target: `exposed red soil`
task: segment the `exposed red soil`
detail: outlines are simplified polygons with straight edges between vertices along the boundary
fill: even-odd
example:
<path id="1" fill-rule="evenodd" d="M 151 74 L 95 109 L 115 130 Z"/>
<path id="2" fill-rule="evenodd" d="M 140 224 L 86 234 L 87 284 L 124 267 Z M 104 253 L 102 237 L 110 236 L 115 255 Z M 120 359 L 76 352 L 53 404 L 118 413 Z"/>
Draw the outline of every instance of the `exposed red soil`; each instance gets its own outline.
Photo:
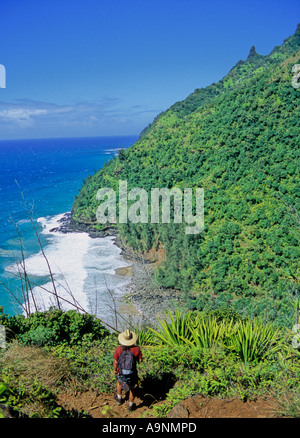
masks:
<path id="1" fill-rule="evenodd" d="M 145 251 L 143 254 L 144 258 L 149 261 L 151 261 L 154 267 L 157 267 L 165 260 L 166 252 L 163 247 L 161 243 L 160 242 L 158 249 L 155 249 L 153 246 L 149 251 Z"/>
<path id="2" fill-rule="evenodd" d="M 248 401 L 244 402 L 239 399 L 233 398 L 222 399 L 216 398 L 205 398 L 201 396 L 197 396 L 193 397 L 190 397 L 176 405 L 169 414 L 167 418 L 176 418 L 180 417 L 189 418 L 266 418 L 275 417 L 274 412 L 276 405 L 276 401 L 272 398 L 260 398 L 255 401 Z"/>
<path id="3" fill-rule="evenodd" d="M 118 406 L 112 394 L 97 394 L 94 390 L 76 394 L 68 393 L 59 394 L 57 403 L 67 410 L 84 411 L 90 416 L 94 418 L 140 418 L 144 416 L 151 417 L 151 406 L 153 402 L 153 398 L 148 396 L 142 398 L 138 396 L 135 399 L 135 408 L 132 412 L 128 412 L 128 400 L 123 393 L 122 405 Z"/>
<path id="4" fill-rule="evenodd" d="M 242 402 L 240 399 L 234 398 L 221 399 L 217 398 L 207 398 L 197 395 L 186 399 L 177 404 L 168 414 L 168 418 L 270 418 L 275 416 L 276 401 L 273 397 L 264 398 L 260 398 L 255 401 Z M 94 418 L 150 418 L 154 416 L 152 407 L 156 401 L 149 396 L 138 395 L 135 400 L 136 407 L 132 412 L 128 412 L 128 402 L 123 395 L 123 403 L 119 407 L 111 394 L 98 394 L 92 391 L 75 394 L 66 393 L 59 396 L 58 403 L 67 410 L 84 411 Z"/>

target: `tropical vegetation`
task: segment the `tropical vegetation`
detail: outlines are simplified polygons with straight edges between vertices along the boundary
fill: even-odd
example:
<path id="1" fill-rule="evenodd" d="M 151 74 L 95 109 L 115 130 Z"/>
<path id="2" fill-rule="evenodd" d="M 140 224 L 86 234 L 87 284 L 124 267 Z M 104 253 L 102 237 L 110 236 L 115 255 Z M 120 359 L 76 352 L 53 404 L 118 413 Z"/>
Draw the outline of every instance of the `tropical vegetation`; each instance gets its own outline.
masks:
<path id="1" fill-rule="evenodd" d="M 300 380 L 299 341 L 299 334 L 291 329 L 299 322 L 299 108 L 300 90 L 292 85 L 293 66 L 300 63 L 300 25 L 296 32 L 266 56 L 258 55 L 253 47 L 247 59 L 239 62 L 222 80 L 203 89 L 197 89 L 183 101 L 175 103 L 170 109 L 160 115 L 145 129 L 132 147 L 121 151 L 100 170 L 86 180 L 74 202 L 72 217 L 77 224 L 106 228 L 96 220 L 98 189 L 108 187 L 118 192 L 119 180 L 127 180 L 128 190 L 138 187 L 151 192 L 151 188 L 205 188 L 205 224 L 202 232 L 195 235 L 185 234 L 185 223 L 126 223 L 114 225 L 112 232 L 119 234 L 122 243 L 140 254 L 161 249 L 166 256 L 155 270 L 155 282 L 161 287 L 181 291 L 186 306 L 157 320 L 157 326 L 138 328 L 138 341 L 144 351 L 144 360 L 139 369 L 140 384 L 143 392 L 153 396 L 153 413 L 163 418 L 178 401 L 195 394 L 218 397 L 234 396 L 244 400 L 271 395 L 281 403 L 280 416 L 300 417 L 298 388 Z M 113 351 L 118 344 L 117 333 L 104 327 L 95 316 L 74 310 L 63 312 L 60 308 L 32 314 L 9 316 L 0 308 L 0 326 L 5 328 L 6 344 L 0 343 L 0 405 L 11 408 L 17 416 L 42 417 L 62 417 L 89 416 L 86 412 L 66 411 L 57 403 L 60 392 L 94 390 L 104 394 L 116 391 L 112 362 Z"/>
<path id="2" fill-rule="evenodd" d="M 292 345 L 293 332 L 272 323 L 264 324 L 258 320 L 247 319 L 233 310 L 220 309 L 216 311 L 204 312 L 199 311 L 166 313 L 165 318 L 158 320 L 156 326 L 138 329 L 138 343 L 142 349 L 144 358 L 139 367 L 139 380 L 142 394 L 153 397 L 152 416 L 165 417 L 175 404 L 189 396 L 200 394 L 206 397 L 235 397 L 243 401 L 272 396 L 279 404 L 274 406 L 274 416 L 300 417 L 300 409 L 298 389 L 300 382 L 300 351 Z M 81 315 L 75 311 L 64 312 L 54 309 L 24 318 L 5 315 L 2 308 L 0 323 L 6 328 L 7 340 L 5 348 L 0 349 L 0 406 L 9 406 L 19 416 L 50 418 L 90 416 L 88 412 L 63 409 L 58 401 L 59 394 L 66 392 L 76 393 L 91 390 L 106 394 L 115 392 L 115 379 L 113 369 L 113 351 L 118 344 L 117 333 L 108 332 L 93 315 Z"/>
<path id="3" fill-rule="evenodd" d="M 299 120 L 300 90 L 292 85 L 293 67 L 300 62 L 300 25 L 297 31 L 267 56 L 258 55 L 253 47 L 246 61 L 239 61 L 222 80 L 203 89 L 197 89 L 183 101 L 175 103 L 171 108 L 156 117 L 152 124 L 145 129 L 136 143 L 113 158 L 101 169 L 86 180 L 74 202 L 72 219 L 79 224 L 94 224 L 96 229 L 106 227 L 97 222 L 96 213 L 100 203 L 96 196 L 99 188 L 110 187 L 118 194 L 120 180 L 127 180 L 128 190 L 138 187 L 147 190 L 150 198 L 151 188 L 204 188 L 204 229 L 200 234 L 190 235 L 185 234 L 185 223 L 150 223 L 116 223 L 112 232 L 118 232 L 123 243 L 141 254 L 161 248 L 165 251 L 165 258 L 156 271 L 156 281 L 160 286 L 182 291 L 189 310 L 211 310 L 221 307 L 233 308 L 248 317 L 259 316 L 270 322 L 274 321 L 284 326 L 291 326 L 295 321 L 295 303 L 298 299 L 299 277 L 299 145 L 300 141 Z"/>

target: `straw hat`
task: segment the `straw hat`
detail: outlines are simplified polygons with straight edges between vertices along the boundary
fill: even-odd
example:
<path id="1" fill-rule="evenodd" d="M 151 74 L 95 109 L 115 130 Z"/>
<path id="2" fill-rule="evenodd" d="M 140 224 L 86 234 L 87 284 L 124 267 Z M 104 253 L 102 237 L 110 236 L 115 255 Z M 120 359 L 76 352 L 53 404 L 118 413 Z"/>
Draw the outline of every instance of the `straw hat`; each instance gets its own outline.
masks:
<path id="1" fill-rule="evenodd" d="M 129 330 L 125 330 L 125 331 L 119 334 L 118 339 L 121 345 L 127 346 L 131 346 L 134 345 L 137 339 L 137 335 Z"/>

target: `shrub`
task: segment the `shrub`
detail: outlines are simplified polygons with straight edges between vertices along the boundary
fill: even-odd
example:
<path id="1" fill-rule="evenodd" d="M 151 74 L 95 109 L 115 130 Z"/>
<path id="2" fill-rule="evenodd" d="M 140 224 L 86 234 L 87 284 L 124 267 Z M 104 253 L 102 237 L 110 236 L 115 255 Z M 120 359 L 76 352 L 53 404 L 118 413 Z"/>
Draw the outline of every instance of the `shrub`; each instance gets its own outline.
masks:
<path id="1" fill-rule="evenodd" d="M 71 378 L 69 362 L 65 359 L 55 357 L 47 351 L 37 347 L 24 347 L 20 346 L 16 343 L 12 343 L 0 358 L 0 364 L 2 387 L 5 389 L 6 403 L 14 408 L 23 412 L 30 416 L 39 417 L 55 417 L 60 416 L 61 409 L 56 402 L 56 395 L 57 387 L 69 382 Z"/>
<path id="2" fill-rule="evenodd" d="M 102 339 L 110 333 L 101 323 L 97 318 L 89 314 L 81 314 L 75 310 L 71 310 L 64 312 L 57 309 L 51 309 L 45 312 L 36 312 L 26 318 L 22 315 L 8 317 L 2 319 L 2 324 L 14 333 L 15 337 L 24 345 L 56 345 L 62 343 L 66 343 L 72 345 L 80 344 L 87 337 L 93 340 Z"/>

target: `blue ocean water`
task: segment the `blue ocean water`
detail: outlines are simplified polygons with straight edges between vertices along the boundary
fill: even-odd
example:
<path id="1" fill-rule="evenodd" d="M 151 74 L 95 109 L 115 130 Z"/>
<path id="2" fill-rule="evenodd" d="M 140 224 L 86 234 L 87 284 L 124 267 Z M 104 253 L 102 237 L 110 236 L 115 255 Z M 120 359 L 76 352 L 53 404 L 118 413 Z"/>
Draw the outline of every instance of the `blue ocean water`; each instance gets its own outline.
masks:
<path id="1" fill-rule="evenodd" d="M 130 147 L 136 140 L 137 136 L 111 137 L 15 140 L 0 141 L 0 218 L 1 222 L 0 237 L 0 304 L 8 314 L 22 313 L 22 308 L 12 295 L 11 291 L 22 302 L 23 294 L 16 261 L 21 259 L 20 244 L 16 226 L 21 236 L 25 254 L 26 268 L 34 285 L 40 285 L 48 290 L 52 289 L 48 271 L 23 201 L 23 196 L 31 212 L 31 216 L 37 229 L 47 257 L 51 263 L 51 269 L 61 294 L 67 294 L 69 299 L 77 300 L 87 310 L 95 314 L 101 312 L 107 314 L 107 310 L 103 304 L 108 287 L 118 293 L 126 280 L 115 275 L 114 268 L 126 265 L 112 238 L 92 239 L 85 233 L 72 234 L 53 233 L 49 231 L 56 226 L 65 213 L 71 211 L 74 198 L 79 191 L 85 179 L 97 171 L 122 148 Z M 36 286 L 34 296 L 42 310 L 54 304 L 52 295 Z"/>

